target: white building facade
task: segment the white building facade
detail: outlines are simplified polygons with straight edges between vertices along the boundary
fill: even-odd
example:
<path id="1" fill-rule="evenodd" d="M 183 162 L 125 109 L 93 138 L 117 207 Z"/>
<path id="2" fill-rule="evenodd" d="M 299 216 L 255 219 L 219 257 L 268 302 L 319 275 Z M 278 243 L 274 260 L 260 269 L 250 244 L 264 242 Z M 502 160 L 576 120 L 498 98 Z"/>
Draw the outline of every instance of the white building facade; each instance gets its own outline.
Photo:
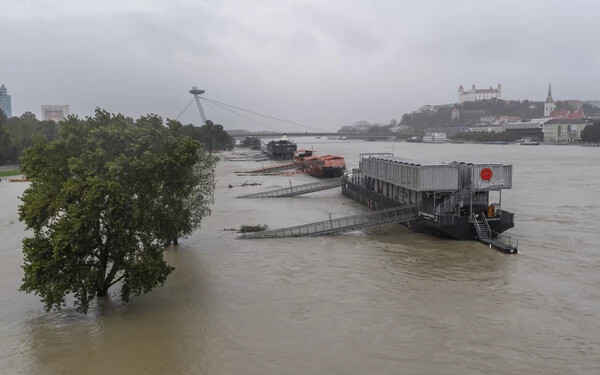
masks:
<path id="1" fill-rule="evenodd" d="M 501 99 L 502 95 L 502 88 L 500 84 L 498 84 L 497 88 L 490 87 L 489 89 L 477 89 L 473 83 L 471 90 L 465 91 L 462 85 L 459 86 L 458 93 L 458 103 L 460 104 L 464 102 L 485 100 L 489 100 L 494 98 Z"/>
<path id="2" fill-rule="evenodd" d="M 543 124 L 544 143 L 568 143 L 579 142 L 581 139 L 581 134 L 584 128 L 591 124 L 585 120 L 575 119 L 553 119 Z"/>
<path id="3" fill-rule="evenodd" d="M 68 105 L 42 105 L 42 120 L 45 121 L 49 120 L 53 121 L 58 122 L 68 117 L 70 113 Z"/>

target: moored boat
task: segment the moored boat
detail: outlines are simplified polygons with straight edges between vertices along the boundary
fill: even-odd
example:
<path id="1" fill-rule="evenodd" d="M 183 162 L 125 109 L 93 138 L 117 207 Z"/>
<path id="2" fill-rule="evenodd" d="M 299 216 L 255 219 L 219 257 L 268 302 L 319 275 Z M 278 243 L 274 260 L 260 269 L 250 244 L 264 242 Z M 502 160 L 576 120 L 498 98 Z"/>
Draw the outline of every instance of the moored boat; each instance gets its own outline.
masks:
<path id="1" fill-rule="evenodd" d="M 521 141 L 521 145 L 540 145 L 540 142 L 532 140 L 530 139 L 532 138 L 526 138 Z"/>
<path id="2" fill-rule="evenodd" d="M 342 156 L 333 155 L 315 156 L 313 150 L 308 150 L 302 149 L 295 152 L 294 161 L 298 167 L 303 169 L 310 175 L 321 178 L 338 177 L 342 176 L 346 169 L 345 160 Z"/>
<path id="3" fill-rule="evenodd" d="M 307 166 L 306 172 L 310 175 L 322 178 L 341 177 L 346 169 L 345 160 L 342 156 L 330 155 L 325 155 L 323 156 L 313 156 L 305 159 L 305 163 Z"/>
<path id="4" fill-rule="evenodd" d="M 268 142 L 263 142 L 261 146 L 261 150 L 269 155 L 272 159 L 292 159 L 297 148 L 297 145 L 289 140 L 285 134 L 278 140 L 272 140 Z"/>

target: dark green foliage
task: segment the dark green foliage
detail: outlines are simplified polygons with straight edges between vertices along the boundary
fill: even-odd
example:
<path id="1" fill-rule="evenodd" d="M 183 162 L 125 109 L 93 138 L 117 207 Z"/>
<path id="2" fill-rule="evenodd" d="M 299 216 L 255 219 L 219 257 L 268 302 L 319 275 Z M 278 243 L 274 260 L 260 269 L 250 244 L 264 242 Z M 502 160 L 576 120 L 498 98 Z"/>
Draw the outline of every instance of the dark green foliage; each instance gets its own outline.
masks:
<path id="1" fill-rule="evenodd" d="M 575 107 L 568 101 L 556 101 L 555 104 L 555 110 L 565 110 L 574 111 L 575 109 Z"/>
<path id="2" fill-rule="evenodd" d="M 215 159 L 204 152 L 198 142 L 179 134 L 180 123 L 172 122 L 165 128 L 160 117 L 152 115 L 140 118 L 133 124 L 124 117 L 97 110 L 95 117 L 82 120 L 72 117 L 62 122 L 59 138 L 52 142 L 38 136 L 22 157 L 22 170 L 32 183 L 22 197 L 23 203 L 19 208 L 20 218 L 34 234 L 23 241 L 25 263 L 22 290 L 39 294 L 47 309 L 64 307 L 66 295 L 73 294 L 78 311 L 86 312 L 94 296 L 105 296 L 112 285 L 122 281 L 121 298 L 126 302 L 132 294 L 145 293 L 163 284 L 172 269 L 163 259 L 164 246 L 178 237 L 190 234 L 200 223 L 213 199 Z"/>
<path id="3" fill-rule="evenodd" d="M 182 132 L 185 135 L 201 142 L 210 153 L 216 150 L 228 150 L 233 148 L 235 144 L 235 140 L 224 130 L 222 125 L 217 124 L 215 125 L 212 121 L 208 120 L 205 125 L 199 127 L 189 124 L 183 127 Z"/>
<path id="4" fill-rule="evenodd" d="M 583 103 L 581 108 L 586 116 L 596 116 L 600 115 L 600 107 L 594 106 L 590 104 L 586 103 Z"/>
<path id="5" fill-rule="evenodd" d="M 42 136 L 51 141 L 57 138 L 59 125 L 52 121 L 39 121 L 34 114 L 30 112 L 26 112 L 21 117 L 12 117 L 7 119 L 4 113 L 0 114 L 0 164 L 7 164 L 16 163 L 25 148 L 33 144 L 33 138 L 37 136 Z"/>
<path id="6" fill-rule="evenodd" d="M 581 134 L 581 137 L 582 141 L 587 142 L 596 143 L 600 143 L 600 122 L 599 122 L 594 123 L 594 124 L 586 126 L 583 130 Z"/>

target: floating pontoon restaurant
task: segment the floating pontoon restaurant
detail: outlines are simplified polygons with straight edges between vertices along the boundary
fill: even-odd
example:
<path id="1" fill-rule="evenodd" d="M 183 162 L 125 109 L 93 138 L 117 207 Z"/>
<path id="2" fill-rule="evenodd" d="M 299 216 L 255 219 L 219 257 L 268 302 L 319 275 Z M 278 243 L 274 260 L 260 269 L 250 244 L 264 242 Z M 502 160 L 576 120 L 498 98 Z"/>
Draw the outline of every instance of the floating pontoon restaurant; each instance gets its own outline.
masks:
<path id="1" fill-rule="evenodd" d="M 419 210 L 418 218 L 404 224 L 411 229 L 420 232 L 429 232 L 462 240 L 470 240 L 487 235 L 491 238 L 514 226 L 512 213 L 501 208 L 502 189 L 510 189 L 512 185 L 512 165 L 498 163 L 474 162 L 435 163 L 396 157 L 391 154 L 361 154 L 359 168 L 352 171 L 342 187 L 343 194 L 375 210 L 417 203 Z"/>

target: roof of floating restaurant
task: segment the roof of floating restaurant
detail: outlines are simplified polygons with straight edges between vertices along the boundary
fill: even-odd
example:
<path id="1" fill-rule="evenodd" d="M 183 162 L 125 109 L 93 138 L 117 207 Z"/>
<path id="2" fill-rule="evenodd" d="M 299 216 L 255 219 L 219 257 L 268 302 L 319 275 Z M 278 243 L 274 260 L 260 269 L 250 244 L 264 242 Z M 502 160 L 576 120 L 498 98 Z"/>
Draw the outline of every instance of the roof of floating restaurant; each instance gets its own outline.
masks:
<path id="1" fill-rule="evenodd" d="M 418 166 L 442 166 L 446 167 L 451 165 L 448 163 L 438 163 L 421 160 L 391 156 L 386 156 L 384 157 L 369 157 L 369 159 L 388 161 L 409 165 Z"/>
<path id="2" fill-rule="evenodd" d="M 367 157 L 370 159 L 389 161 L 408 165 L 417 166 L 437 166 L 444 167 L 451 166 L 456 164 L 475 165 L 507 165 L 501 162 L 485 161 L 471 161 L 467 162 L 463 161 L 441 162 L 433 162 L 422 160 L 407 158 L 393 156 L 389 156 L 381 157 L 382 156 L 374 157 Z"/>
<path id="3" fill-rule="evenodd" d="M 465 183 L 471 185 L 474 191 L 497 190 L 512 187 L 512 165 L 485 161 L 440 163 L 390 156 L 392 155 L 377 155 L 361 159 L 361 172 L 368 176 L 412 190 L 421 191 L 450 191 L 457 190 Z M 480 176 L 480 171 L 486 168 L 493 169 L 493 178 L 484 181 Z M 471 169 L 475 171 L 472 180 L 465 181 L 463 174 Z M 400 168 L 411 169 L 418 173 L 404 175 Z M 466 167 L 463 172 L 461 165 Z"/>

